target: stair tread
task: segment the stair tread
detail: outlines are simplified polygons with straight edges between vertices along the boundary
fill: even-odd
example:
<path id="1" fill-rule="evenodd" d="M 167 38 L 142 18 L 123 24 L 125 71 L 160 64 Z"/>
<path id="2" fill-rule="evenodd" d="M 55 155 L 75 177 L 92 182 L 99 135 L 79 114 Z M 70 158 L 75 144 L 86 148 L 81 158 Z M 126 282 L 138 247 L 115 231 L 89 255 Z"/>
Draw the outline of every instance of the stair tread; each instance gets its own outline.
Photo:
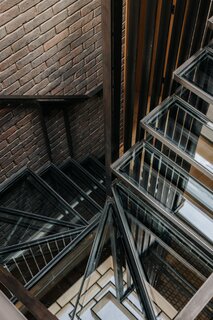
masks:
<path id="1" fill-rule="evenodd" d="M 70 161 L 65 163 L 61 168 L 60 166 L 60 170 L 64 173 L 83 189 L 86 193 L 102 207 L 104 206 L 106 195 L 105 191 L 101 188 L 99 183 L 94 182 L 94 180 L 81 169 L 80 166 L 75 166 L 77 165 L 73 162 Z"/>

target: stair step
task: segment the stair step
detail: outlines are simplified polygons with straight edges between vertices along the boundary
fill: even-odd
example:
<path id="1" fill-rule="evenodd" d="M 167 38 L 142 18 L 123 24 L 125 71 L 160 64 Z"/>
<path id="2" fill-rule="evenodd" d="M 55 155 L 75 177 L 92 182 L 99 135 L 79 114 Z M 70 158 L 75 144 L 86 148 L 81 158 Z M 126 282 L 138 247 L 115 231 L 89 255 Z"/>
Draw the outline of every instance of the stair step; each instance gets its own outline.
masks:
<path id="1" fill-rule="evenodd" d="M 210 45 L 199 51 L 182 64 L 179 68 L 175 70 L 173 74 L 175 80 L 188 89 L 208 102 L 208 103 L 213 104 L 213 90 L 212 86 L 213 76 L 212 69 L 213 71 L 213 54 L 211 44 Z"/>
<path id="2" fill-rule="evenodd" d="M 52 188 L 75 210 L 88 222 L 100 211 L 101 207 L 89 196 L 81 189 L 77 187 L 77 185 L 60 170 L 53 165 L 50 165 L 41 172 L 40 173 L 40 177 Z"/>
<path id="3" fill-rule="evenodd" d="M 137 320 L 137 318 L 123 305 L 118 301 L 112 293 L 108 292 L 91 310 L 96 320 L 97 319 L 107 320 L 110 318 L 118 320 Z"/>
<path id="4" fill-rule="evenodd" d="M 105 168 L 103 164 L 95 158 L 90 156 L 91 157 L 87 157 L 81 164 L 84 168 L 96 178 L 100 183 L 105 184 L 106 175 L 105 174 Z"/>
<path id="5" fill-rule="evenodd" d="M 152 135 L 168 147 L 174 151 L 209 178 L 213 179 L 213 166 L 212 162 L 213 156 L 211 145 L 213 138 L 213 123 L 200 112 L 195 109 L 185 101 L 176 96 L 172 96 L 172 97 L 164 101 L 161 105 L 157 107 L 149 114 L 144 118 L 141 121 L 142 126 Z"/>
<path id="6" fill-rule="evenodd" d="M 0 195 L 0 206 L 19 210 L 27 212 L 31 212 L 35 214 L 42 215 L 59 220 L 62 220 L 74 223 L 77 226 L 82 225 L 81 220 L 69 206 L 60 198 L 57 195 L 52 189 L 47 186 L 39 176 L 29 170 L 25 170 L 12 181 L 1 190 Z"/>
<path id="7" fill-rule="evenodd" d="M 81 188 L 88 195 L 97 203 L 102 207 L 104 207 L 106 196 L 106 194 L 104 186 L 86 171 L 83 167 L 78 164 L 73 160 L 69 160 L 59 168 L 65 174 Z"/>
<path id="8" fill-rule="evenodd" d="M 192 297 L 201 286 L 204 282 L 199 277 L 185 266 L 159 244 L 152 244 L 143 256 L 143 262 L 148 278 L 154 279 L 153 282 L 153 286 L 175 309 L 180 311 Z M 211 308 L 210 304 L 205 309 L 204 313 L 210 316 L 211 312 Z M 208 316 L 207 319 L 211 319 Z M 152 273 L 155 272 L 155 275 Z M 210 306 L 210 310 L 208 309 Z"/>
<path id="9" fill-rule="evenodd" d="M 2 250 L 15 245 L 16 246 L 20 244 L 25 244 L 31 241 L 31 242 L 35 240 L 38 241 L 48 236 L 53 235 L 71 230 L 69 224 L 61 224 L 56 221 L 45 219 L 45 218 L 15 210 L 0 208 L 0 250 L 2 253 Z"/>
<path id="10" fill-rule="evenodd" d="M 181 220 L 181 222 L 188 225 L 192 228 L 208 242 L 212 242 L 212 224 L 213 196 L 209 189 L 205 187 L 196 180 L 188 173 L 158 150 L 146 142 L 142 142 L 135 145 L 128 153 L 129 154 L 113 164 L 113 172 L 122 179 L 130 183 L 140 192 L 142 197 L 144 197 L 158 210 L 164 214 L 170 213 L 171 216 L 174 216 Z"/>

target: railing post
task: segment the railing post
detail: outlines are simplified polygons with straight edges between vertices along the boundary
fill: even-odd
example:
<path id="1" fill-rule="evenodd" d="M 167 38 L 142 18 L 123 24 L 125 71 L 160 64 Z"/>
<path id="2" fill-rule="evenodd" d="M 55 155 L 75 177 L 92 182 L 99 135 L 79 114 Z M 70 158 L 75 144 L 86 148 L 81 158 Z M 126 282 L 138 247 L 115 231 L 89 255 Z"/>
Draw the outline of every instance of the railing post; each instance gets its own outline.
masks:
<path id="1" fill-rule="evenodd" d="M 46 319 L 51 320 L 57 320 L 57 319 L 53 314 L 48 311 L 48 309 L 33 296 L 32 293 L 25 289 L 25 288 L 14 276 L 1 266 L 0 267 L 0 282 L 7 288 L 12 292 L 17 299 L 21 301 L 29 311 L 35 318 L 37 320 L 42 320 Z"/>

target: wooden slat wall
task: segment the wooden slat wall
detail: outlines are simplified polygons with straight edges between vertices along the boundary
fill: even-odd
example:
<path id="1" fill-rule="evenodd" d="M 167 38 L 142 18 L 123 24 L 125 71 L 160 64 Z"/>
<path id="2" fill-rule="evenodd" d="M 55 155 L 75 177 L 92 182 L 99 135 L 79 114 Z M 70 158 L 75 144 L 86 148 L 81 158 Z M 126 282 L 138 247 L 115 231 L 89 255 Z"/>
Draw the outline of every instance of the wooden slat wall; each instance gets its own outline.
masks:
<path id="1" fill-rule="evenodd" d="M 127 8 L 132 11 L 127 12 L 127 19 L 126 26 L 128 29 L 126 43 L 126 59 L 125 86 L 125 93 L 124 140 L 124 150 L 127 150 L 133 144 L 143 136 L 143 132 L 139 129 L 139 122 L 141 118 L 154 108 L 164 99 L 176 90 L 177 84 L 173 82 L 173 71 L 181 64 L 196 52 L 200 47 L 208 42 L 211 37 L 210 31 L 206 31 L 206 24 L 207 20 L 213 13 L 213 5 L 211 0 L 140 0 L 137 6 L 138 11 L 134 13 L 134 6 L 131 5 L 132 0 L 127 0 Z M 131 37 L 135 36 L 135 26 L 131 23 L 131 16 L 137 18 L 139 12 L 139 17 L 137 35 L 137 41 L 131 41 Z M 132 63 L 136 60 L 136 63 Z"/>

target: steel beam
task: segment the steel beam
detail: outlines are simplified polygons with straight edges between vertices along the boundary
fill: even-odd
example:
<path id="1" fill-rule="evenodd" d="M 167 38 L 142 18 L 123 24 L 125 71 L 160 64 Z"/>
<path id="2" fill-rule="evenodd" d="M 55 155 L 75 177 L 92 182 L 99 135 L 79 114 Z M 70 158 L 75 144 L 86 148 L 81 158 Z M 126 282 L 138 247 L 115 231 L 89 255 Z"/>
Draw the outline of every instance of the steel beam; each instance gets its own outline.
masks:
<path id="1" fill-rule="evenodd" d="M 107 194 L 111 195 L 111 171 L 110 166 L 113 161 L 119 157 L 119 145 L 120 123 L 120 97 L 121 75 L 121 42 L 122 20 L 122 6 L 123 0 L 102 0 L 102 25 L 103 47 L 103 90 L 104 112 L 104 123 L 105 145 L 105 155 L 106 177 L 106 182 Z"/>
<path id="2" fill-rule="evenodd" d="M 112 189 L 115 202 L 117 208 L 115 218 L 119 229 L 123 237 L 125 248 L 127 255 L 127 260 L 128 264 L 131 269 L 131 274 L 133 278 L 136 289 L 140 298 L 141 303 L 149 320 L 156 320 L 155 315 L 150 297 L 147 288 L 145 280 L 146 279 L 144 271 L 139 258 L 129 226 L 124 212 L 121 204 L 116 190 Z"/>

